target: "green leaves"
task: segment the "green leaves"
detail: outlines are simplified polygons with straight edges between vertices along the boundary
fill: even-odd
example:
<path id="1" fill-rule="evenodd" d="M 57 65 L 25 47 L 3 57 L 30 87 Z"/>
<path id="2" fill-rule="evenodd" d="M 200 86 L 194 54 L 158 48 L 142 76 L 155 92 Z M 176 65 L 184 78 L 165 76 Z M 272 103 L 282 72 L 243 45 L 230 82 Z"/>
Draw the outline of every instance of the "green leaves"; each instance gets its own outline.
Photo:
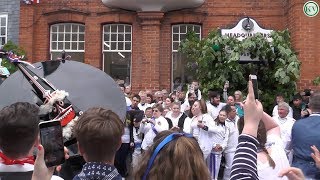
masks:
<path id="1" fill-rule="evenodd" d="M 271 35 L 273 41 L 269 42 L 259 33 L 240 41 L 234 38 L 230 38 L 226 36 L 222 36 L 217 30 L 212 30 L 207 37 L 200 40 L 192 33 L 187 35 L 188 38 L 181 44 L 180 51 L 187 55 L 189 62 L 198 62 L 198 68 L 196 72 L 196 76 L 202 85 L 205 96 L 208 89 L 222 89 L 226 80 L 230 80 L 230 92 L 237 90 L 246 90 L 248 75 L 255 69 L 258 73 L 259 88 L 262 93 L 261 99 L 269 109 L 273 104 L 276 93 L 283 93 L 289 96 L 293 95 L 296 90 L 296 85 L 295 81 L 299 78 L 300 68 L 300 62 L 290 44 L 290 35 L 288 30 L 280 31 L 273 31 Z M 240 55 L 246 52 L 249 53 L 251 58 L 256 58 L 268 65 L 239 64 Z M 320 85 L 320 77 L 319 82 Z"/>

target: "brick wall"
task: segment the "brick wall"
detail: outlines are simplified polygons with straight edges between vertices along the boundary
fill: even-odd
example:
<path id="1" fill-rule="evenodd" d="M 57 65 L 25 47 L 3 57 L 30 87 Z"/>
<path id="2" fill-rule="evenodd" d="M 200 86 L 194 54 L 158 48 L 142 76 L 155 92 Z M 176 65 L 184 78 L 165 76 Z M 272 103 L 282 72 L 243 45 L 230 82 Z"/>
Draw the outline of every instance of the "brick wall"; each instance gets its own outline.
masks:
<path id="1" fill-rule="evenodd" d="M 316 53 L 320 51 L 320 41 L 314 41 L 319 38 L 320 20 L 319 15 L 314 18 L 308 18 L 303 14 L 302 7 L 305 1 L 293 0 L 229 0 L 221 1 L 207 0 L 200 8 L 168 12 L 164 13 L 163 17 L 155 20 L 162 24 L 149 26 L 144 25 L 145 21 L 138 13 L 134 12 L 116 9 L 110 9 L 102 4 L 100 0 L 85 1 L 69 0 L 63 0 L 47 1 L 43 0 L 38 4 L 30 6 L 24 5 L 21 6 L 20 28 L 20 44 L 27 50 L 29 57 L 35 61 L 49 59 L 50 55 L 49 48 L 49 28 L 50 24 L 62 22 L 75 22 L 85 24 L 85 48 L 85 62 L 98 68 L 102 68 L 102 55 L 101 50 L 102 36 L 102 25 L 109 23 L 127 23 L 132 25 L 132 54 L 131 73 L 132 89 L 136 92 L 141 89 L 151 89 L 155 90 L 164 88 L 169 89 L 171 85 L 171 25 L 182 23 L 193 23 L 202 25 L 202 35 L 206 36 L 210 30 L 219 27 L 223 28 L 232 27 L 243 17 L 248 16 L 256 20 L 260 26 L 267 29 L 282 30 L 288 28 L 292 36 L 292 45 L 299 54 L 299 58 L 302 62 L 301 71 L 301 79 L 298 81 L 299 89 L 303 89 L 309 87 L 320 89 L 319 87 L 312 86 L 311 81 L 316 75 L 320 75 L 320 71 L 317 65 L 320 60 Z"/>

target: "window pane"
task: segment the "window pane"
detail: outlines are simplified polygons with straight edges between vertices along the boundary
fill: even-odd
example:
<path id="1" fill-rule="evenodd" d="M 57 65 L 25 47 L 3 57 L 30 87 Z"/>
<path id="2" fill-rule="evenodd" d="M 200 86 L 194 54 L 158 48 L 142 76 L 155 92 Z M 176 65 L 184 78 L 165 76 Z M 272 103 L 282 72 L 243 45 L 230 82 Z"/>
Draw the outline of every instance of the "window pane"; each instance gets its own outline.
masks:
<path id="1" fill-rule="evenodd" d="M 117 26 L 116 25 L 112 25 L 111 27 L 111 31 L 112 33 L 116 33 L 117 31 Z"/>
<path id="2" fill-rule="evenodd" d="M 77 34 L 72 34 L 72 41 L 77 41 Z"/>
<path id="3" fill-rule="evenodd" d="M 131 41 L 131 34 L 125 34 L 125 41 Z"/>
<path id="4" fill-rule="evenodd" d="M 103 26 L 105 27 L 104 31 L 106 32 L 110 32 L 111 27 L 108 25 Z"/>
<path id="5" fill-rule="evenodd" d="M 52 28 L 52 32 L 57 32 L 57 26 L 53 25 Z"/>
<path id="6" fill-rule="evenodd" d="M 52 33 L 51 38 L 52 36 L 52 41 L 57 41 L 57 34 L 56 33 Z"/>
<path id="7" fill-rule="evenodd" d="M 125 50 L 131 50 L 131 42 L 125 42 Z"/>
<path id="8" fill-rule="evenodd" d="M 6 43 L 6 38 L 5 37 L 1 37 L 0 39 L 1 41 L 1 45 L 7 44 Z"/>
<path id="9" fill-rule="evenodd" d="M 117 34 L 111 34 L 111 41 L 117 41 Z"/>
<path id="10" fill-rule="evenodd" d="M 111 42 L 111 50 L 116 50 L 117 48 L 116 47 L 117 43 L 115 42 Z"/>
<path id="11" fill-rule="evenodd" d="M 84 41 L 84 34 L 79 34 L 79 41 Z"/>
<path id="12" fill-rule="evenodd" d="M 71 34 L 65 34 L 65 41 L 71 41 Z"/>
<path id="13" fill-rule="evenodd" d="M 123 25 L 119 25 L 118 28 L 118 32 L 120 33 L 124 32 L 124 26 Z"/>
<path id="14" fill-rule="evenodd" d="M 70 46 L 70 42 L 66 42 L 65 44 L 65 48 L 66 50 L 70 50 L 72 48 Z"/>
<path id="15" fill-rule="evenodd" d="M 127 25 L 125 27 L 125 32 L 127 33 L 131 33 L 131 26 Z"/>
<path id="16" fill-rule="evenodd" d="M 79 50 L 84 50 L 84 42 L 79 42 Z"/>
<path id="17" fill-rule="evenodd" d="M 180 28 L 180 33 L 186 33 L 186 26 L 185 25 L 181 25 Z"/>
<path id="18" fill-rule="evenodd" d="M 58 35 L 58 41 L 63 41 L 64 39 L 64 34 L 60 33 Z"/>
<path id="19" fill-rule="evenodd" d="M 66 32 L 71 32 L 71 24 L 66 24 L 65 29 Z"/>
<path id="20" fill-rule="evenodd" d="M 179 26 L 173 26 L 173 33 L 179 33 Z"/>
<path id="21" fill-rule="evenodd" d="M 186 39 L 186 34 L 180 34 L 180 41 L 182 41 Z"/>
<path id="22" fill-rule="evenodd" d="M 74 50 L 77 50 L 77 43 L 76 42 L 72 42 L 72 48 L 70 49 Z"/>
<path id="23" fill-rule="evenodd" d="M 2 36 L 6 35 L 6 27 L 1 27 L 1 34 Z"/>
<path id="24" fill-rule="evenodd" d="M 124 41 L 124 35 L 122 34 L 118 34 L 118 41 Z"/>
<path id="25" fill-rule="evenodd" d="M 104 34 L 104 41 L 110 41 L 109 37 L 110 39 L 110 35 L 108 34 Z"/>
<path id="26" fill-rule="evenodd" d="M 123 42 L 119 42 L 118 45 L 118 50 L 124 50 L 124 43 Z"/>
<path id="27" fill-rule="evenodd" d="M 178 50 L 179 46 L 179 42 L 173 42 L 173 50 Z"/>
<path id="28" fill-rule="evenodd" d="M 58 44 L 58 50 L 63 50 L 64 48 L 63 49 L 63 44 L 64 43 L 60 42 Z"/>
<path id="29" fill-rule="evenodd" d="M 77 33 L 78 33 L 78 25 L 72 25 L 72 32 Z"/>
<path id="30" fill-rule="evenodd" d="M 196 33 L 200 33 L 200 26 L 194 26 L 194 30 Z"/>
<path id="31" fill-rule="evenodd" d="M 56 42 L 52 42 L 52 48 L 51 46 L 52 50 L 57 50 L 57 43 Z"/>
<path id="32" fill-rule="evenodd" d="M 58 31 L 60 32 L 64 32 L 64 25 L 59 25 L 59 27 Z"/>
<path id="33" fill-rule="evenodd" d="M 4 18 L 1 18 L 1 26 L 6 26 L 6 18 L 2 17 Z"/>
<path id="34" fill-rule="evenodd" d="M 85 29 L 85 26 L 83 25 L 79 25 L 79 31 L 80 33 L 84 33 Z"/>
<path id="35" fill-rule="evenodd" d="M 189 32 L 193 31 L 193 25 L 188 25 L 187 28 L 187 32 Z"/>
<path id="36" fill-rule="evenodd" d="M 173 34 L 173 41 L 179 41 L 179 34 Z"/>

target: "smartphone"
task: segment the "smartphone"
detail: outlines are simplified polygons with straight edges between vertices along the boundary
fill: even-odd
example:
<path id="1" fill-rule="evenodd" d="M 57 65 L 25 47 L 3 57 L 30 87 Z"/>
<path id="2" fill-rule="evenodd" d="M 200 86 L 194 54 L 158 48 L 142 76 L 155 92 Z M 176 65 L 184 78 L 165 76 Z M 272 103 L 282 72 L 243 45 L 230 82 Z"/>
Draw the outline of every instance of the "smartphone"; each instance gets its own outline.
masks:
<path id="1" fill-rule="evenodd" d="M 253 86 L 254 93 L 255 99 L 259 99 L 258 88 L 257 76 L 255 75 L 250 75 L 250 78 L 252 82 Z"/>
<path id="2" fill-rule="evenodd" d="M 40 122 L 39 125 L 40 133 L 40 137 L 41 143 L 45 150 L 44 159 L 47 166 L 48 167 L 59 165 L 63 163 L 64 163 L 65 159 L 64 154 L 64 146 L 63 141 L 62 128 L 61 124 L 59 120 L 51 120 L 53 121 L 48 121 Z"/>

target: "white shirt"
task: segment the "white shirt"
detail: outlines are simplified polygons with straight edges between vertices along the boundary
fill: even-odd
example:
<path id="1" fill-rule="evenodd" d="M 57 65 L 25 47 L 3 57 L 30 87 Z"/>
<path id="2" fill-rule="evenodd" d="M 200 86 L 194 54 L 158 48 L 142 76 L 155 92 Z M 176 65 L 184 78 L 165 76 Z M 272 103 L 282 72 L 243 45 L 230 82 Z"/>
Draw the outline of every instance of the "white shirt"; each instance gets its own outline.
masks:
<path id="1" fill-rule="evenodd" d="M 276 116 L 277 117 L 273 117 L 273 118 L 277 123 L 278 124 L 280 129 L 281 137 L 283 143 L 283 147 L 287 150 L 291 150 L 293 148 L 289 147 L 291 146 L 291 135 L 293 124 L 295 123 L 295 119 L 292 118 L 287 116 L 288 117 L 283 118 Z"/>
<path id="2" fill-rule="evenodd" d="M 218 106 L 213 106 L 208 100 L 206 103 L 207 106 L 208 114 L 210 114 L 213 119 L 216 119 L 219 114 L 219 112 L 226 104 L 227 103 L 222 103 L 220 102 Z"/>
<path id="3" fill-rule="evenodd" d="M 191 109 L 190 105 L 188 100 L 187 101 L 183 101 L 185 102 L 181 105 L 180 111 L 182 112 L 184 112 L 188 109 Z"/>
<path id="4" fill-rule="evenodd" d="M 274 117 L 275 116 L 279 116 L 278 113 L 278 105 L 276 105 L 273 109 L 272 116 Z M 287 117 L 289 117 L 293 118 L 293 111 L 291 107 L 289 107 L 289 111 Z"/>
<path id="5" fill-rule="evenodd" d="M 6 165 L 2 163 L 0 163 L 0 172 L 26 172 L 33 171 L 34 169 L 34 165 L 26 163 L 23 165 L 16 164 L 12 165 Z M 64 179 L 58 176 L 54 175 L 51 178 L 51 180 L 62 180 Z"/>
<path id="6" fill-rule="evenodd" d="M 184 113 L 179 112 L 181 113 L 177 116 L 179 117 L 174 118 L 172 115 L 173 112 L 171 111 L 169 111 L 166 115 L 165 117 L 170 118 L 172 122 L 173 126 L 178 126 L 179 119 L 182 115 Z"/>
<path id="7" fill-rule="evenodd" d="M 204 125 L 208 127 L 208 131 L 206 131 L 202 129 L 197 126 L 198 122 L 198 118 L 197 117 L 193 117 L 191 123 L 191 133 L 198 141 L 200 147 L 204 155 L 205 160 L 206 159 L 210 153 L 213 147 L 214 143 L 213 134 L 216 133 L 220 133 L 221 129 L 216 128 L 215 124 L 214 126 L 214 121 L 212 117 L 208 114 L 203 114 L 202 117 L 202 121 L 204 124 Z"/>
<path id="8" fill-rule="evenodd" d="M 224 151 L 225 153 L 234 152 L 236 151 L 236 148 L 238 144 L 239 131 L 237 125 L 239 118 L 236 114 L 236 116 L 234 120 L 227 119 L 225 122 L 226 126 L 228 127 L 230 131 L 229 133 L 229 137 L 227 145 Z"/>
<path id="9" fill-rule="evenodd" d="M 144 103 L 143 106 L 140 102 L 138 105 L 138 108 L 144 112 L 145 112 L 146 108 L 151 107 L 152 107 L 152 105 L 147 103 Z"/>
<path id="10" fill-rule="evenodd" d="M 124 129 L 124 133 L 121 138 L 123 144 L 124 143 L 130 143 L 130 132 L 129 127 L 125 126 Z"/>
<path id="11" fill-rule="evenodd" d="M 140 131 L 143 133 L 145 133 L 145 136 L 142 142 L 142 144 L 141 146 L 143 150 L 147 150 L 153 143 L 153 140 L 156 135 L 156 134 L 152 128 L 153 125 L 150 123 L 141 123 L 140 126 Z M 169 129 L 169 125 L 166 119 L 162 116 L 159 117 L 154 120 L 155 121 L 154 128 L 157 132 L 158 133 L 162 131 L 167 130 Z"/>
<path id="12" fill-rule="evenodd" d="M 274 169 L 270 166 L 268 161 L 264 162 L 264 163 L 258 160 L 257 159 L 257 163 L 258 175 L 260 180 L 287 180 L 287 177 L 284 176 L 283 178 L 278 177 L 279 172 L 283 169 L 289 167 L 290 167 L 287 157 L 283 148 L 282 142 L 280 137 L 276 135 L 272 134 L 267 136 L 267 143 L 265 144 L 271 144 L 270 148 L 266 147 L 271 150 L 270 157 L 272 158 L 276 165 Z"/>

